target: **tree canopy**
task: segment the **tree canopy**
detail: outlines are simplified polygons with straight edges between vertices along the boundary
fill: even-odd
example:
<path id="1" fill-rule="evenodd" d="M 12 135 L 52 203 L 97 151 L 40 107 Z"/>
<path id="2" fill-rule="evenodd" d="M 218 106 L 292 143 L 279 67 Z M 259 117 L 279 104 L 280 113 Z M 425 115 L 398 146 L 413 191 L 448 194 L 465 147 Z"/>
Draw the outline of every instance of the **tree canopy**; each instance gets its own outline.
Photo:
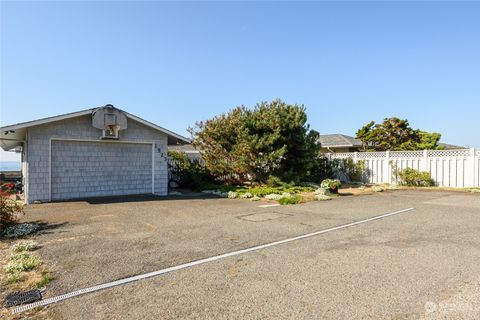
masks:
<path id="1" fill-rule="evenodd" d="M 304 105 L 290 105 L 278 99 L 270 102 L 261 102 L 252 109 L 240 106 L 206 121 L 197 122 L 194 127 L 189 129 L 193 139 L 193 144 L 201 152 L 205 165 L 214 176 L 228 176 L 233 182 L 255 181 L 264 182 L 271 175 L 276 175 L 286 181 L 296 180 L 308 175 L 319 153 L 320 147 L 318 131 L 310 130 Z"/>
<path id="2" fill-rule="evenodd" d="M 430 133 L 416 129 L 417 130 L 411 128 L 408 120 L 404 120 L 394 117 L 390 118 L 385 118 L 382 123 L 375 123 L 375 120 L 370 122 L 358 130 L 356 134 L 357 138 L 361 140 L 364 150 L 378 150 L 382 151 L 389 150 L 412 150 L 435 149 L 442 149 L 438 144 L 442 134 L 437 133 Z"/>

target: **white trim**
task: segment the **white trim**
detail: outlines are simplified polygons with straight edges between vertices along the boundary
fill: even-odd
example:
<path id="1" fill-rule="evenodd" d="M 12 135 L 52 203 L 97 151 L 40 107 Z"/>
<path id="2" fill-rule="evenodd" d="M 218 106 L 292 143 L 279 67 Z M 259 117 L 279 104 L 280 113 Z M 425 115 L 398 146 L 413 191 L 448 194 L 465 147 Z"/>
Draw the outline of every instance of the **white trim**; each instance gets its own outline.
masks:
<path id="1" fill-rule="evenodd" d="M 155 160 L 155 142 L 152 142 L 152 194 L 155 194 Z"/>
<path id="2" fill-rule="evenodd" d="M 51 179 L 52 173 L 52 167 L 51 163 L 52 153 L 51 151 L 52 147 L 52 138 L 50 138 L 49 141 L 49 178 L 49 202 L 53 201 L 52 200 L 52 187 L 51 183 L 52 177 Z"/>
<path id="3" fill-rule="evenodd" d="M 63 138 L 50 138 L 49 141 L 49 172 L 48 176 L 49 180 L 49 201 L 52 202 L 52 187 L 51 183 L 52 167 L 52 160 L 51 162 L 52 154 L 52 141 L 60 141 L 79 142 L 102 143 L 110 143 L 137 144 L 141 144 L 152 145 L 152 182 L 151 180 L 152 188 L 152 194 L 154 194 L 154 157 L 155 141 L 133 141 L 111 140 L 99 140 L 85 139 Z"/>
<path id="4" fill-rule="evenodd" d="M 22 153 L 23 151 L 23 157 L 24 165 L 22 162 L 22 169 L 23 181 L 24 195 L 24 199 L 25 203 L 28 203 L 28 198 L 29 190 L 28 192 L 29 186 L 29 167 L 28 150 L 29 146 L 28 139 L 28 130 L 26 130 L 25 141 L 24 143 Z"/>
<path id="5" fill-rule="evenodd" d="M 243 249 L 193 261 L 151 272 L 125 278 L 81 289 L 28 304 L 22 306 L 18 306 L 11 309 L 11 313 L 15 314 L 36 308 L 36 307 L 49 305 L 64 300 L 85 294 L 90 293 L 141 280 L 157 276 L 211 262 L 260 250 L 308 238 L 354 226 L 382 219 L 396 215 L 408 212 L 415 209 L 414 207 L 405 209 L 379 215 L 353 222 L 340 225 L 326 229 L 281 240 L 251 247 Z"/>

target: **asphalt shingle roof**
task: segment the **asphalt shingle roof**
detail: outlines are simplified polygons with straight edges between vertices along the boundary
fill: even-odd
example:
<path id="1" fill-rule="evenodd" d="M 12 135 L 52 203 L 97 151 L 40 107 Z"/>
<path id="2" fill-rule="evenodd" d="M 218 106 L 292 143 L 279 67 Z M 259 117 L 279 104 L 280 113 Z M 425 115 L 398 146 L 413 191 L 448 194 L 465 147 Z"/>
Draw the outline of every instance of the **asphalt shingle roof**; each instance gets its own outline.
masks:
<path id="1" fill-rule="evenodd" d="M 330 134 L 326 135 L 320 135 L 319 139 L 322 147 L 360 147 L 363 145 L 362 144 L 361 140 L 353 137 L 341 134 Z"/>

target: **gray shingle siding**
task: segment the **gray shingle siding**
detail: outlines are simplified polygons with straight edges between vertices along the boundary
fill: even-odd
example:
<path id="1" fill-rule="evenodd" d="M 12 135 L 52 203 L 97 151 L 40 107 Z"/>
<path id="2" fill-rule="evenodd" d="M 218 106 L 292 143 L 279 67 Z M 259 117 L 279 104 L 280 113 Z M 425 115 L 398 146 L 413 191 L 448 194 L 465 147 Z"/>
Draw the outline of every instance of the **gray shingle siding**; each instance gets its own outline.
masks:
<path id="1" fill-rule="evenodd" d="M 26 159 L 28 163 L 27 176 L 28 182 L 26 188 L 27 202 L 31 203 L 36 200 L 49 201 L 50 193 L 50 139 L 79 139 L 92 140 L 106 145 L 111 143 L 105 142 L 100 142 L 101 130 L 92 127 L 90 115 L 53 122 L 28 128 L 27 137 L 27 150 Z M 151 192 L 151 171 L 148 179 L 146 179 L 145 165 L 151 164 L 152 144 L 133 144 L 129 146 L 122 147 L 114 147 L 102 149 L 107 155 L 99 154 L 95 159 L 99 161 L 109 161 L 111 156 L 118 152 L 123 154 L 114 157 L 116 161 L 120 159 L 125 159 L 124 163 L 112 163 L 113 167 L 123 170 L 135 170 L 134 162 L 138 160 L 144 166 L 137 171 L 140 177 L 127 182 L 133 184 L 129 187 L 125 187 L 120 181 L 111 181 L 116 184 L 114 188 L 101 185 L 95 186 L 87 196 L 102 196 L 110 193 L 117 194 L 129 193 L 135 185 L 135 193 Z M 167 135 L 133 120 L 128 119 L 128 129 L 119 132 L 120 141 L 133 141 L 155 143 L 154 161 L 154 193 L 161 195 L 166 195 L 168 191 L 168 171 L 166 158 L 167 154 Z M 59 161 L 70 162 L 72 170 L 77 164 L 79 168 L 95 150 L 87 142 L 78 144 L 69 151 L 70 144 L 63 141 L 52 140 L 52 148 L 56 151 L 59 147 L 62 152 L 52 156 L 52 166 Z M 55 181 L 52 176 L 52 191 L 61 193 L 59 188 L 66 187 L 75 182 L 69 181 Z M 65 191 L 61 198 L 73 198 L 81 196 L 74 191 L 69 195 L 69 191 Z M 73 175 L 71 179 L 83 179 L 82 182 L 88 183 L 88 172 L 85 177 Z M 96 166 L 87 165 L 85 169 L 93 170 Z M 125 157 L 124 152 L 134 153 Z M 59 179 L 67 179 L 60 174 Z M 61 184 L 54 187 L 53 182 Z M 56 159 L 57 155 L 64 158 Z M 150 157 L 148 160 L 140 157 Z M 135 154 L 142 150 L 140 155 Z M 86 188 L 83 184 L 80 188 Z"/>

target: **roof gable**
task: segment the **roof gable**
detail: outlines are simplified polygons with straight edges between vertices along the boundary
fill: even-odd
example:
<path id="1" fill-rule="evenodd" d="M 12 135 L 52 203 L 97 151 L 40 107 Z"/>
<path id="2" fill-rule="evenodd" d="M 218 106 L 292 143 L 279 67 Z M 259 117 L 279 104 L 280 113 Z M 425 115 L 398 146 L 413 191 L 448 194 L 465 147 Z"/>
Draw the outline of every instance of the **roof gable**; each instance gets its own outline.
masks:
<path id="1" fill-rule="evenodd" d="M 27 128 L 48 123 L 69 119 L 86 115 L 92 114 L 97 110 L 101 108 L 108 107 L 114 107 L 110 105 L 107 105 L 102 107 L 96 108 L 87 109 L 75 112 L 40 119 L 6 126 L 0 127 L 0 132 L 4 132 L 20 130 L 22 131 Z M 129 118 L 142 124 L 153 129 L 161 132 L 167 135 L 170 141 L 175 141 L 178 143 L 191 143 L 190 139 L 189 139 L 151 122 L 129 113 L 119 109 L 117 109 L 125 114 Z"/>

